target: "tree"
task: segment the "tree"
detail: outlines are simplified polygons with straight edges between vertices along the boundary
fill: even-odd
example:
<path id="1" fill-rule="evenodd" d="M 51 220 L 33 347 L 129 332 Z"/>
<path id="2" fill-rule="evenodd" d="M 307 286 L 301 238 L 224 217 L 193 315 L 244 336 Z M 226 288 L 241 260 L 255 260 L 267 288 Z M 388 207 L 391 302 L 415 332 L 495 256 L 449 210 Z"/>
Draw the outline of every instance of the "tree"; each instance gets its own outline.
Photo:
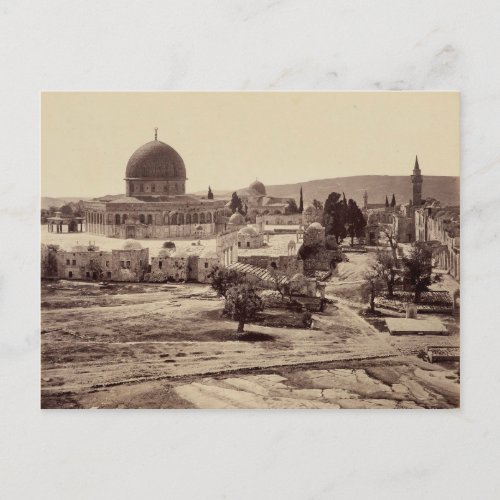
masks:
<path id="1" fill-rule="evenodd" d="M 303 192 L 302 187 L 301 185 L 300 192 L 300 197 L 298 211 L 300 213 L 304 212 L 303 211 L 304 206 L 303 203 Z"/>
<path id="2" fill-rule="evenodd" d="M 214 196 L 210 186 L 209 185 L 208 190 L 207 199 L 214 199 Z"/>
<path id="3" fill-rule="evenodd" d="M 103 279 L 104 273 L 102 268 L 99 262 L 95 261 L 91 261 L 89 267 L 90 271 L 92 275 L 92 279 L 96 281 L 100 281 Z"/>
<path id="4" fill-rule="evenodd" d="M 399 248 L 398 245 L 397 236 L 392 225 L 388 225 L 381 227 L 381 230 L 385 235 L 389 243 L 392 253 L 393 258 L 397 267 L 399 267 L 398 252 Z"/>
<path id="5" fill-rule="evenodd" d="M 354 237 L 361 237 L 365 228 L 367 224 L 362 212 L 359 208 L 354 200 L 349 199 L 347 205 L 346 221 L 348 234 L 351 238 L 351 246 L 354 242 Z"/>
<path id="6" fill-rule="evenodd" d="M 389 202 L 386 194 L 385 202 L 385 206 L 386 208 L 389 207 Z"/>
<path id="7" fill-rule="evenodd" d="M 340 194 L 332 191 L 325 202 L 324 207 L 323 220 L 327 235 L 334 235 L 337 243 L 347 235 L 346 226 L 346 206 L 341 198 Z"/>
<path id="8" fill-rule="evenodd" d="M 364 283 L 361 290 L 362 296 L 363 299 L 369 302 L 369 306 L 370 312 L 375 313 L 375 299 L 379 294 L 382 288 L 382 282 L 377 273 L 376 269 L 372 267 L 364 276 Z"/>
<path id="9" fill-rule="evenodd" d="M 243 212 L 243 206 L 241 198 L 238 196 L 236 192 L 233 192 L 232 195 L 229 207 L 230 207 L 231 210 L 233 214 L 234 213 L 238 212 L 242 214 Z"/>
<path id="10" fill-rule="evenodd" d="M 72 216 L 74 215 L 73 208 L 68 204 L 62 206 L 60 212 L 61 210 L 62 215 L 68 216 Z"/>
<path id="11" fill-rule="evenodd" d="M 232 287 L 240 284 L 244 282 L 244 276 L 236 270 L 224 268 L 215 267 L 208 275 L 212 287 L 216 292 L 218 296 L 226 297 L 228 290 Z"/>
<path id="12" fill-rule="evenodd" d="M 396 262 L 392 254 L 393 253 L 383 250 L 377 250 L 376 262 L 374 268 L 376 272 L 377 277 L 384 281 L 386 285 L 389 297 L 393 297 L 394 287 L 396 277 L 398 273 L 397 260 Z"/>
<path id="13" fill-rule="evenodd" d="M 59 249 L 59 245 L 54 245 L 50 244 L 46 246 L 42 244 L 42 255 L 41 262 L 42 272 L 42 276 L 48 277 L 52 277 L 57 276 L 58 270 L 57 253 Z M 44 252 L 43 250 L 47 250 Z"/>
<path id="14" fill-rule="evenodd" d="M 242 283 L 232 287 L 227 291 L 224 311 L 227 316 L 238 322 L 237 333 L 243 333 L 245 323 L 254 319 L 257 313 L 263 310 L 263 303 L 256 291 L 249 283 Z"/>
<path id="15" fill-rule="evenodd" d="M 393 209 L 396 205 L 396 201 L 395 196 L 393 193 L 390 205 Z"/>
<path id="16" fill-rule="evenodd" d="M 319 211 L 324 209 L 323 204 L 323 203 L 316 199 L 313 199 L 312 204 L 315 209 Z"/>
<path id="17" fill-rule="evenodd" d="M 289 200 L 288 201 L 288 205 L 286 209 L 286 213 L 291 214 L 298 213 L 299 211 L 295 199 L 291 199 Z"/>
<path id="18" fill-rule="evenodd" d="M 423 244 L 415 243 L 408 257 L 402 257 L 403 269 L 403 275 L 406 281 L 413 285 L 414 289 L 414 303 L 420 303 L 421 293 L 428 290 L 430 284 L 439 280 L 432 277 L 432 251 Z"/>

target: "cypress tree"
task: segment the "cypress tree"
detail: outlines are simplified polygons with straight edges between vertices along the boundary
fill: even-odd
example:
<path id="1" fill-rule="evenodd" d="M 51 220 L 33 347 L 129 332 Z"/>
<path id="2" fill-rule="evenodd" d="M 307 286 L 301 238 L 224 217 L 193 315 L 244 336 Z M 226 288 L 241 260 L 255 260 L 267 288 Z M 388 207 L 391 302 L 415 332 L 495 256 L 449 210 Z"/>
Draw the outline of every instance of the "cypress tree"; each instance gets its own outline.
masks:
<path id="1" fill-rule="evenodd" d="M 385 207 L 389 207 L 389 204 L 388 199 L 386 194 L 385 205 Z"/>
<path id="2" fill-rule="evenodd" d="M 301 213 L 303 212 L 303 192 L 302 187 L 301 185 L 300 192 L 300 197 L 299 206 L 298 210 L 300 214 Z"/>
<path id="3" fill-rule="evenodd" d="M 208 187 L 208 191 L 207 198 L 210 199 L 214 199 L 214 196 L 210 186 Z"/>
<path id="4" fill-rule="evenodd" d="M 393 193 L 392 198 L 390 206 L 391 204 L 391 207 L 395 207 L 396 203 L 395 196 Z"/>

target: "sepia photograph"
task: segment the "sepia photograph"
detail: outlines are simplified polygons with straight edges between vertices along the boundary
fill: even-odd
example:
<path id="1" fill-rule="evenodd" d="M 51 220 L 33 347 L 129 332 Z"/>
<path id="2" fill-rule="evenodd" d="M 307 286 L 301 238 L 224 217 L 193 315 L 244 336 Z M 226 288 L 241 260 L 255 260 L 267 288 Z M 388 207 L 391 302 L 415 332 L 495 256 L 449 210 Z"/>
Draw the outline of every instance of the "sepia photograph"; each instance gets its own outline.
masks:
<path id="1" fill-rule="evenodd" d="M 41 256 L 41 409 L 447 409 L 460 407 L 460 93 L 454 92 L 292 92 L 42 92 L 41 97 L 41 199 L 40 222 Z"/>

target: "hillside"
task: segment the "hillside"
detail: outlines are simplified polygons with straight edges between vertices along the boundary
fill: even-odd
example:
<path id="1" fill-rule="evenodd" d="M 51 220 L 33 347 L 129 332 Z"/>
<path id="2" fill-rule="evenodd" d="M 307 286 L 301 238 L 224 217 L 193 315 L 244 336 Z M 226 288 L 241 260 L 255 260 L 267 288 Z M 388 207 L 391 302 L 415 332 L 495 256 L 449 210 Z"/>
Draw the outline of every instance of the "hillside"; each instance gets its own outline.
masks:
<path id="1" fill-rule="evenodd" d="M 368 193 L 368 203 L 384 203 L 386 194 L 390 200 L 394 192 L 398 204 L 406 202 L 412 197 L 412 186 L 409 176 L 368 175 L 366 176 L 351 176 L 309 181 L 294 184 L 272 185 L 266 186 L 267 193 L 272 196 L 283 197 L 294 197 L 298 200 L 301 185 L 303 189 L 304 202 L 310 202 L 315 198 L 323 202 L 332 191 L 344 192 L 347 198 L 353 198 L 359 204 L 363 204 L 363 194 L 366 189 Z M 423 197 L 431 197 L 440 200 L 443 206 L 460 205 L 460 182 L 459 177 L 443 176 L 424 176 L 423 189 Z M 224 197 L 228 198 L 232 195 L 230 191 L 218 191 L 214 190 L 215 197 Z M 204 196 L 205 192 L 196 193 Z"/>
<path id="2" fill-rule="evenodd" d="M 266 186 L 267 193 L 272 196 L 283 197 L 293 197 L 299 199 L 300 188 L 302 185 L 305 204 L 315 198 L 323 202 L 332 191 L 344 192 L 347 198 L 354 198 L 358 204 L 362 204 L 364 191 L 368 191 L 368 203 L 384 203 L 386 194 L 390 200 L 394 192 L 398 204 L 406 202 L 412 197 L 412 189 L 410 176 L 369 175 L 367 176 L 351 176 L 309 181 L 294 184 L 272 185 Z M 438 199 L 442 206 L 460 205 L 460 182 L 459 177 L 443 176 L 424 176 L 423 189 L 423 197 L 430 197 Z M 42 208 L 53 206 L 59 207 L 67 203 L 91 199 L 87 198 L 64 197 L 56 198 L 42 197 Z M 230 198 L 232 191 L 213 191 L 216 198 Z M 193 193 L 205 197 L 206 191 Z M 125 194 L 109 195 L 108 197 L 121 197 Z"/>
<path id="3" fill-rule="evenodd" d="M 332 191 L 344 192 L 347 198 L 354 198 L 359 204 L 363 202 L 363 194 L 366 189 L 368 193 L 368 203 L 384 203 L 386 194 L 390 200 L 394 192 L 398 204 L 406 202 L 412 197 L 412 187 L 409 176 L 386 176 L 374 175 L 372 176 L 358 176 L 318 180 L 298 184 L 267 186 L 267 192 L 273 196 L 293 196 L 298 199 L 301 184 L 303 188 L 304 201 L 308 202 L 315 198 L 323 202 Z M 442 205 L 459 205 L 460 199 L 459 177 L 435 176 L 425 176 L 422 191 L 424 197 L 431 197 L 440 200 Z"/>
<path id="4" fill-rule="evenodd" d="M 92 198 L 84 197 L 49 197 L 41 196 L 41 209 L 48 209 L 53 206 L 59 208 L 66 204 L 73 203 L 77 203 L 82 200 L 83 201 L 89 200 Z"/>

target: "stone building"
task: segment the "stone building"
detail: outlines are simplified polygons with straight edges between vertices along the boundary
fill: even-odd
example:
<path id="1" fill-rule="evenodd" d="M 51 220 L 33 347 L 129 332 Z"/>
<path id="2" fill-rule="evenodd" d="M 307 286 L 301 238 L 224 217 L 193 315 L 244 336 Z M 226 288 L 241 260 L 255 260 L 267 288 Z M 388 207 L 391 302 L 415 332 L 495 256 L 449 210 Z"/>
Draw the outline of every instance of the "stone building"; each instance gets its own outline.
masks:
<path id="1" fill-rule="evenodd" d="M 205 199 L 197 196 L 186 194 L 186 170 L 183 159 L 172 147 L 158 140 L 155 130 L 155 139 L 143 145 L 134 152 L 127 163 L 125 175 L 126 195 L 105 197 L 84 202 L 85 219 L 88 232 L 104 235 L 110 237 L 139 239 L 152 238 L 164 238 L 201 237 L 215 234 L 224 228 L 226 200 Z"/>
<path id="2" fill-rule="evenodd" d="M 216 240 L 216 253 L 222 266 L 228 266 L 238 261 L 238 231 L 234 230 L 230 228 L 218 234 Z"/>
<path id="3" fill-rule="evenodd" d="M 84 232 L 85 228 L 85 218 L 77 216 L 62 216 L 62 212 L 56 211 L 54 216 L 50 217 L 46 217 L 47 227 L 48 232 L 65 233 L 80 232 Z"/>
<path id="4" fill-rule="evenodd" d="M 262 247 L 264 243 L 264 237 L 263 233 L 258 233 L 254 228 L 250 226 L 242 227 L 238 232 L 238 248 L 249 248 L 253 249 Z"/>
<path id="5" fill-rule="evenodd" d="M 449 207 L 441 208 L 439 204 L 436 200 L 429 200 L 415 212 L 415 228 L 417 241 L 429 243 L 432 249 L 434 262 L 436 266 L 447 271 L 453 277 L 458 281 L 460 280 L 460 207 Z"/>
<path id="6" fill-rule="evenodd" d="M 103 280 L 133 282 L 142 281 L 149 265 L 149 249 L 140 247 L 119 249 L 108 251 L 103 251 L 92 245 L 85 246 L 79 245 L 67 251 L 58 249 L 54 254 L 57 264 L 57 270 L 49 274 L 42 271 L 42 278 L 49 277 L 65 279 L 92 280 Z M 44 257 L 42 245 L 42 263 Z"/>
<path id="7" fill-rule="evenodd" d="M 236 191 L 238 195 L 247 209 L 247 213 L 252 216 L 260 214 L 285 214 L 289 208 L 289 202 L 294 198 L 278 197 L 267 195 L 266 188 L 262 182 L 256 180 L 247 188 Z"/>

